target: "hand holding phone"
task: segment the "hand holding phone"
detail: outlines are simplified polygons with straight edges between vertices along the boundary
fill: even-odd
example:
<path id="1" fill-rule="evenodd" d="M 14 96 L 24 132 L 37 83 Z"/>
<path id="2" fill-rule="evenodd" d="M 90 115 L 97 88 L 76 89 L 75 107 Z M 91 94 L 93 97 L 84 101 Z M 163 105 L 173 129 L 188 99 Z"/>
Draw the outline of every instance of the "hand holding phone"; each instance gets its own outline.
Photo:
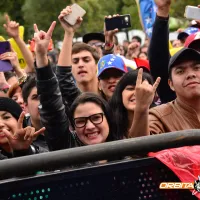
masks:
<path id="1" fill-rule="evenodd" d="M 74 25 L 76 24 L 78 17 L 83 17 L 86 13 L 86 11 L 77 4 L 73 4 L 71 7 L 72 12 L 68 15 L 65 16 L 64 19 L 66 22 L 73 26 Z"/>
<path id="2" fill-rule="evenodd" d="M 117 28 L 118 29 L 127 28 L 131 27 L 131 23 L 130 14 L 125 14 L 127 15 L 122 15 L 110 18 L 105 18 L 105 23 L 106 31 L 108 31 L 113 30 Z"/>
<path id="3" fill-rule="evenodd" d="M 184 16 L 188 19 L 200 20 L 200 8 L 199 7 L 191 6 L 186 6 L 185 11 L 185 12 Z"/>

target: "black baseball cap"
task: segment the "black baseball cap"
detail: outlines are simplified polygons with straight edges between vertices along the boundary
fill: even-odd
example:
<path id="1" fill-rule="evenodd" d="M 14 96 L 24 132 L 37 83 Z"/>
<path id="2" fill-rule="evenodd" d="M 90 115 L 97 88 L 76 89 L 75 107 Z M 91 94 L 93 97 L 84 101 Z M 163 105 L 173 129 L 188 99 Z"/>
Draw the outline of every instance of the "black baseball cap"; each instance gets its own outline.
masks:
<path id="1" fill-rule="evenodd" d="M 189 48 L 182 48 L 182 49 L 172 56 L 169 62 L 168 69 L 169 72 L 174 66 L 182 61 L 186 61 L 191 60 L 200 61 L 200 53 L 197 51 L 193 49 Z"/>
<path id="2" fill-rule="evenodd" d="M 105 38 L 104 34 L 100 33 L 88 33 L 89 34 L 85 34 L 83 37 L 83 42 L 86 43 L 87 43 L 92 40 L 98 40 L 104 43 L 105 42 Z"/>

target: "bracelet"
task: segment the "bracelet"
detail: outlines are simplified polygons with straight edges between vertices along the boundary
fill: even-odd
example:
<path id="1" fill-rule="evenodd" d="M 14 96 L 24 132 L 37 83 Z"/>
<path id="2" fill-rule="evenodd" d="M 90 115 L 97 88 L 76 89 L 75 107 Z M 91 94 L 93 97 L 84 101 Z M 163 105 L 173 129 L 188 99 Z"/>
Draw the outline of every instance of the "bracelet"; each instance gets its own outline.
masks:
<path id="1" fill-rule="evenodd" d="M 21 84 L 26 82 L 27 78 L 27 75 L 23 75 L 22 77 L 18 78 L 18 84 L 21 85 Z"/>

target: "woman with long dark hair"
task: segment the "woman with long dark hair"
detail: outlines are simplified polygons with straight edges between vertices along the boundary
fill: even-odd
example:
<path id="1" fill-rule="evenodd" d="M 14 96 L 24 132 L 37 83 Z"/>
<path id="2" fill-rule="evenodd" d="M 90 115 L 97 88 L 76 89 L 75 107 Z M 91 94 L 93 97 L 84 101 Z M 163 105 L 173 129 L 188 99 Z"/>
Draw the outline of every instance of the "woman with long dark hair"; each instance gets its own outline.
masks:
<path id="1" fill-rule="evenodd" d="M 153 85 L 153 80 L 150 74 L 145 72 L 141 68 L 138 72 L 138 70 L 131 71 L 127 73 L 121 78 L 109 103 L 110 103 L 111 108 L 115 117 L 115 127 L 116 137 L 123 139 L 129 137 L 134 137 L 132 132 L 134 128 L 134 124 L 137 120 L 135 117 L 138 117 L 135 113 L 136 108 L 140 109 L 144 109 L 145 112 L 148 111 L 147 107 L 142 108 L 141 101 L 145 100 L 144 101 L 145 107 L 147 102 L 150 102 L 150 107 L 155 105 L 153 101 L 155 92 L 160 79 L 155 80 L 157 81 Z M 135 127 L 140 125 L 140 121 Z M 134 118 L 136 119 L 134 123 Z M 145 122 L 145 119 L 142 121 Z"/>

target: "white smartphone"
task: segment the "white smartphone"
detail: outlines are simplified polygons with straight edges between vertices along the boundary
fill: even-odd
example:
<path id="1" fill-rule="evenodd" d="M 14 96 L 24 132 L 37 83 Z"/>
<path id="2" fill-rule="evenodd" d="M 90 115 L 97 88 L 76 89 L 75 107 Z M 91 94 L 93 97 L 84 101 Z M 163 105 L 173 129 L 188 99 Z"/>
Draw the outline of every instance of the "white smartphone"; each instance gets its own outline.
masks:
<path id="1" fill-rule="evenodd" d="M 200 20 L 200 8 L 193 6 L 186 6 L 185 11 L 185 12 L 184 16 L 188 19 Z"/>
<path id="2" fill-rule="evenodd" d="M 73 4 L 71 7 L 72 11 L 72 13 L 69 13 L 71 14 L 65 16 L 64 19 L 65 21 L 69 23 L 69 24 L 73 26 L 74 24 L 75 26 L 78 17 L 83 17 L 86 13 L 86 11 L 81 7 L 77 4 Z"/>

